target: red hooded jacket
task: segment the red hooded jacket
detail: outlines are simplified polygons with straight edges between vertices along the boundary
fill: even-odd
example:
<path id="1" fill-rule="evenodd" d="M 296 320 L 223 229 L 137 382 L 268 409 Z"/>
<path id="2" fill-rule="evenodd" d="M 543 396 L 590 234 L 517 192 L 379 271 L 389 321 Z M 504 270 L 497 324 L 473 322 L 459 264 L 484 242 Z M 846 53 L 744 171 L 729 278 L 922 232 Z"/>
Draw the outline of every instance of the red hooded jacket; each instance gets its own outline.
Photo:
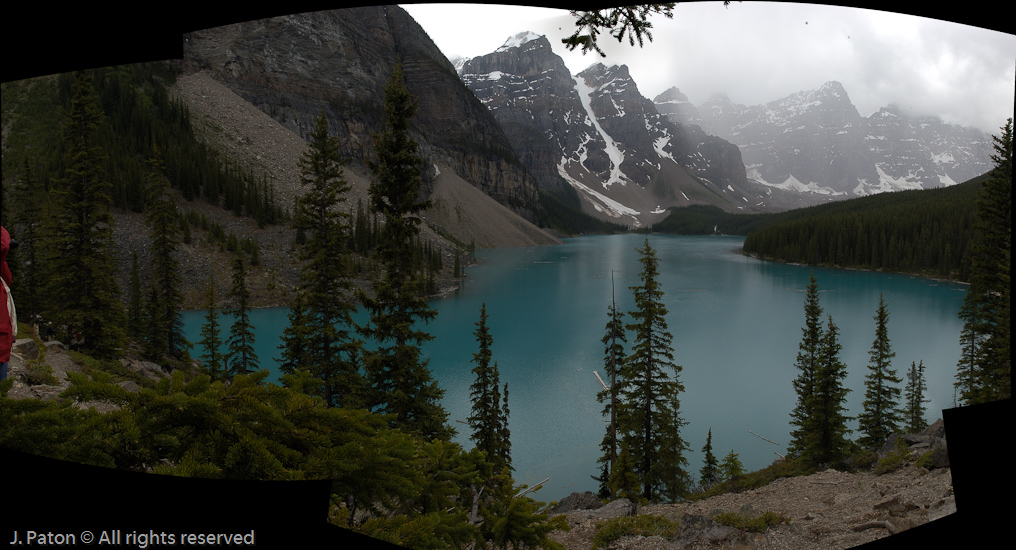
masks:
<path id="1" fill-rule="evenodd" d="M 8 298 L 6 290 L 0 284 L 0 363 L 9 362 L 11 351 L 13 344 L 13 333 L 8 305 Z M 10 241 L 10 236 L 6 228 L 0 227 L 0 275 L 8 286 L 12 283 L 12 275 L 10 271 L 6 260 L 9 249 Z"/>

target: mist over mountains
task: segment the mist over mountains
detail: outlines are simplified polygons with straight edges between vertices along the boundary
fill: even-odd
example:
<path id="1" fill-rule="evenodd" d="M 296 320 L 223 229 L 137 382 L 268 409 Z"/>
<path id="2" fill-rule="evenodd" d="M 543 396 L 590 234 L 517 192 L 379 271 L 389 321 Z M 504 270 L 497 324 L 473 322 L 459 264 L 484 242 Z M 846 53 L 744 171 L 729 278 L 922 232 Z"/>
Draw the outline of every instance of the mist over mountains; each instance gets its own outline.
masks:
<path id="1" fill-rule="evenodd" d="M 552 52 L 548 38 L 527 31 L 510 37 L 501 48 L 489 54 L 454 63 L 463 81 L 496 117 L 523 162 L 544 188 L 564 194 L 569 186 L 579 195 L 584 212 L 636 227 L 658 220 L 668 207 L 710 203 L 733 213 L 779 210 L 889 191 L 943 187 L 964 181 L 991 170 L 991 136 L 977 130 L 944 123 L 936 117 L 907 118 L 891 105 L 868 117 L 861 117 L 842 85 L 835 81 L 758 106 L 736 105 L 721 93 L 696 107 L 675 86 L 650 101 L 641 95 L 625 65 L 608 67 L 598 62 L 572 76 L 561 58 Z"/>
<path id="2" fill-rule="evenodd" d="M 672 120 L 701 126 L 705 131 L 731 141 L 740 148 L 750 178 L 773 187 L 845 198 L 896 190 L 937 188 L 962 182 L 991 170 L 991 136 L 978 130 L 944 123 L 937 117 L 908 118 L 902 115 L 897 107 L 890 105 L 867 117 L 860 116 L 842 85 L 832 80 L 815 90 L 803 91 L 762 105 L 746 106 L 732 103 L 724 94 L 717 94 L 696 108 L 675 86 L 654 99 L 657 109 Z"/>

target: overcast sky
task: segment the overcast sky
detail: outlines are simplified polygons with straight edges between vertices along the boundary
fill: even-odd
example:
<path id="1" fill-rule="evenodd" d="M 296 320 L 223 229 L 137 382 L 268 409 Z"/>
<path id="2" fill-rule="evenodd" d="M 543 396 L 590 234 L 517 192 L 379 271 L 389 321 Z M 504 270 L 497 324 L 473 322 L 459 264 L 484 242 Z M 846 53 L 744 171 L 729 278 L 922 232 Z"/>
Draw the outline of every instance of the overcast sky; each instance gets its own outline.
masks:
<path id="1" fill-rule="evenodd" d="M 831 79 L 841 82 L 860 115 L 865 117 L 894 102 L 906 113 L 939 115 L 946 122 L 979 128 L 994 135 L 1013 113 L 1016 72 L 1016 35 L 945 21 L 896 13 L 837 6 L 765 2 L 732 2 L 727 8 L 719 1 L 678 3 L 672 19 L 653 17 L 653 41 L 640 48 L 602 34 L 599 41 L 608 57 L 567 51 L 560 40 L 575 31 L 574 18 L 565 10 L 519 6 L 464 4 L 423 4 L 401 5 L 418 21 L 448 58 L 480 56 L 498 49 L 508 37 L 526 30 L 546 35 L 574 75 L 597 61 L 609 65 L 627 65 L 642 95 L 650 99 L 675 85 L 697 106 L 717 92 L 726 93 L 733 102 L 748 105 L 763 104 L 799 91 L 816 89 Z"/>

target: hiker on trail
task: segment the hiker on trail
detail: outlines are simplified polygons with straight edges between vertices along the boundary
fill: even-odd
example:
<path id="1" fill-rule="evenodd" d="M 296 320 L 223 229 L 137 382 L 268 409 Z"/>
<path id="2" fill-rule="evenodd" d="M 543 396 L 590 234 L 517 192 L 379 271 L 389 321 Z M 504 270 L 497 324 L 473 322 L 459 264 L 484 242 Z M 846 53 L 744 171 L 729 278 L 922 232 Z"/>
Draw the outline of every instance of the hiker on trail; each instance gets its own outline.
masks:
<path id="1" fill-rule="evenodd" d="M 2 282 L 0 286 L 0 333 L 0 381 L 7 378 L 9 361 L 17 327 L 14 306 L 9 287 L 12 281 L 12 276 L 6 260 L 8 252 L 11 246 L 11 238 L 6 228 L 0 226 L 0 278 Z"/>

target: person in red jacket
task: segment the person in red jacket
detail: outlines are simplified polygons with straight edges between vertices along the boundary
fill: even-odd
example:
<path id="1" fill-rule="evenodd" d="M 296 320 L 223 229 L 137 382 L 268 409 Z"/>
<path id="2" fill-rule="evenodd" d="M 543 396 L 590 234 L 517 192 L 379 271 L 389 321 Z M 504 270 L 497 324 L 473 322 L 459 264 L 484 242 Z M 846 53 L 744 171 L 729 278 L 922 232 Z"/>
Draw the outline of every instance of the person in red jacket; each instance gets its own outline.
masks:
<path id="1" fill-rule="evenodd" d="M 11 239 L 7 229 L 0 226 L 0 276 L 3 280 L 3 284 L 0 284 L 0 380 L 6 379 L 8 371 L 8 364 L 13 344 L 14 328 L 11 321 L 12 317 L 11 312 L 8 306 L 9 300 L 8 288 L 12 281 L 12 276 L 6 260 L 10 245 Z"/>

